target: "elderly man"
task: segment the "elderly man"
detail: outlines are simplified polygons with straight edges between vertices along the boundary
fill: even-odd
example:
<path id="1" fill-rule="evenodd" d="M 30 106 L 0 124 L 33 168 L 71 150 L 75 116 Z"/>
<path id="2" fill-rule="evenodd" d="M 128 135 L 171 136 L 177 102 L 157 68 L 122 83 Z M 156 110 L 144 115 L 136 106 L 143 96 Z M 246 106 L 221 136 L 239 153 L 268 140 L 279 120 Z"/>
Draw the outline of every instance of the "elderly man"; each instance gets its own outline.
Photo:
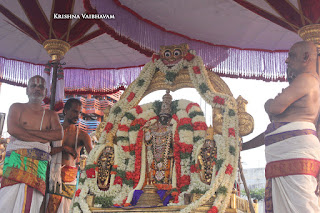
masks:
<path id="1" fill-rule="evenodd" d="M 46 92 L 45 85 L 45 80 L 40 76 L 34 76 L 29 80 L 26 92 L 29 99 L 29 103 L 15 103 L 10 107 L 9 111 L 7 124 L 11 139 L 8 145 L 4 164 L 3 175 L 0 192 L 0 206 L 1 212 L 39 212 L 41 204 L 43 200 L 46 188 L 45 180 L 48 161 L 50 160 L 50 142 L 53 141 L 61 140 L 63 135 L 62 129 L 59 120 L 58 115 L 53 111 L 42 108 L 41 104 Z"/>
<path id="2" fill-rule="evenodd" d="M 92 149 L 92 145 L 90 136 L 85 132 L 79 129 L 79 126 L 76 126 L 81 112 L 82 104 L 79 100 L 74 98 L 70 98 L 66 103 L 63 110 L 64 118 L 63 127 L 64 131 L 64 135 L 61 147 L 52 147 L 51 155 L 53 155 L 53 158 L 61 158 L 62 167 L 60 163 L 61 169 L 61 176 L 62 186 L 60 191 L 54 191 L 57 189 L 55 187 L 52 191 L 49 186 L 49 193 L 50 191 L 47 207 L 47 213 L 65 212 L 69 212 L 72 197 L 73 197 L 76 187 L 76 183 L 77 169 L 76 165 L 77 159 L 80 155 L 80 151 L 84 146 L 88 154 Z M 56 175 L 51 172 L 50 177 L 51 179 Z"/>
<path id="3" fill-rule="evenodd" d="M 317 50 L 315 45 L 311 42 L 302 41 L 293 45 L 286 60 L 289 77 L 291 77 L 288 87 L 283 90 L 280 94 L 273 99 L 269 99 L 265 104 L 265 109 L 270 118 L 271 122 L 266 131 L 247 143 L 243 143 L 243 150 L 253 148 L 265 144 L 266 162 L 267 160 L 266 173 L 266 177 L 267 181 L 265 203 L 266 201 L 266 212 L 296 213 L 307 212 L 320 212 L 320 208 L 318 203 L 318 199 L 315 193 L 317 182 L 316 178 L 319 172 L 320 150 L 320 146 L 315 127 L 317 123 L 320 103 L 319 78 L 316 71 Z"/>

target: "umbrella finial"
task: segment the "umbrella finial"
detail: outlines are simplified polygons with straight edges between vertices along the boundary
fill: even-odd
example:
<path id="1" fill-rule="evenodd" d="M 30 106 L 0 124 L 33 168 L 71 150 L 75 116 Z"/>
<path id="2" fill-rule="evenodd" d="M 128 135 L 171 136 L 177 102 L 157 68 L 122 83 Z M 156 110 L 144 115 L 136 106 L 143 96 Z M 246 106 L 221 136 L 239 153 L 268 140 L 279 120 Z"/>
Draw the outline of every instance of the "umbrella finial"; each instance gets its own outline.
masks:
<path id="1" fill-rule="evenodd" d="M 311 41 L 315 43 L 318 48 L 320 47 L 320 24 L 312 24 L 310 25 L 306 25 L 299 29 L 298 34 L 304 41 Z"/>
<path id="2" fill-rule="evenodd" d="M 49 39 L 43 42 L 43 46 L 44 48 L 51 57 L 52 60 L 60 60 L 66 53 L 70 48 L 70 44 L 62 40 L 54 39 Z"/>
<path id="3" fill-rule="evenodd" d="M 303 27 L 299 29 L 298 33 L 301 38 L 305 41 L 313 41 L 317 48 L 317 55 L 320 56 L 320 24 L 312 24 L 310 25 L 306 25 Z M 316 70 L 319 76 L 320 73 L 319 70 L 319 60 L 316 60 Z"/>

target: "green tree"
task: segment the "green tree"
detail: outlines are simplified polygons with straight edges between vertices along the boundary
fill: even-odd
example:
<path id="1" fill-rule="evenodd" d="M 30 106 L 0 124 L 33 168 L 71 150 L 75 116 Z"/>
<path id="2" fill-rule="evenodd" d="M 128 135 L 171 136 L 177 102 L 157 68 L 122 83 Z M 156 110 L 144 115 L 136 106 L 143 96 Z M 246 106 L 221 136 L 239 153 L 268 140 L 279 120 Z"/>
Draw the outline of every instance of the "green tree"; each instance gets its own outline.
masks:
<path id="1" fill-rule="evenodd" d="M 265 189 L 263 188 L 259 189 L 254 189 L 250 190 L 250 195 L 252 199 L 257 199 L 259 201 L 264 199 L 265 195 Z M 241 195 L 243 196 L 247 196 L 245 192 L 245 190 L 241 190 Z"/>

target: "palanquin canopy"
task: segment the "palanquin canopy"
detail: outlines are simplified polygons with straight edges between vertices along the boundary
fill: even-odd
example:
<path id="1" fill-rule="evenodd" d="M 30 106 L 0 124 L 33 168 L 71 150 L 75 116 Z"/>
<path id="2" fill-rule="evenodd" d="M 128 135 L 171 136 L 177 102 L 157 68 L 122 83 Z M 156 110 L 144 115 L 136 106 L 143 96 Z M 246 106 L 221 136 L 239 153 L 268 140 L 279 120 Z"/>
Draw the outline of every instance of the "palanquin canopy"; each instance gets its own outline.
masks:
<path id="1" fill-rule="evenodd" d="M 48 39 L 60 39 L 69 43 L 72 47 L 66 54 L 62 62 L 64 62 L 66 91 L 70 93 L 85 93 L 102 94 L 111 93 L 130 84 L 139 74 L 142 66 L 148 61 L 154 52 L 158 52 L 160 45 L 168 45 L 186 43 L 202 57 L 207 68 L 223 76 L 237 77 L 252 79 L 259 79 L 267 81 L 284 81 L 286 77 L 285 70 L 285 61 L 289 47 L 295 42 L 302 39 L 296 34 L 300 28 L 307 25 L 320 23 L 320 2 L 316 0 L 215 0 L 208 1 L 176 0 L 151 1 L 141 0 L 130 1 L 126 0 L 85 0 L 81 1 L 71 0 L 0 0 L 0 11 L 0 81 L 16 85 L 25 86 L 29 77 L 43 72 L 44 66 L 50 58 L 42 46 L 43 42 Z M 108 15 L 103 19 L 59 18 L 59 14 L 71 14 L 75 15 L 88 14 L 101 14 Z"/>

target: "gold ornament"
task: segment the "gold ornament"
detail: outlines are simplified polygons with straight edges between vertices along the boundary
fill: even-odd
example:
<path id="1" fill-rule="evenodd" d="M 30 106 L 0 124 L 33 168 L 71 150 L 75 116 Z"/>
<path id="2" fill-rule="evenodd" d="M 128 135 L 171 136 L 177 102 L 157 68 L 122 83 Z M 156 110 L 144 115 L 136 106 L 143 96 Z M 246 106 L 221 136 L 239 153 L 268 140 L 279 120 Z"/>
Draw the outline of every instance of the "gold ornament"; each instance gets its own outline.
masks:
<path id="1" fill-rule="evenodd" d="M 222 134 L 223 117 L 222 110 L 219 108 L 213 108 L 212 115 L 213 113 L 213 124 L 214 134 Z"/>
<path id="2" fill-rule="evenodd" d="M 0 143 L 0 177 L 2 177 L 3 173 L 3 169 L 4 163 L 6 152 L 6 148 L 8 141 L 7 139 L 1 138 Z"/>
<path id="3" fill-rule="evenodd" d="M 217 150 L 215 141 L 213 140 L 214 130 L 211 126 L 207 129 L 205 142 L 201 147 L 199 155 L 197 156 L 198 160 L 198 162 L 200 165 L 200 173 L 199 173 L 201 181 L 208 185 L 210 185 L 212 177 L 212 173 L 213 167 L 215 164 Z"/>
<path id="4" fill-rule="evenodd" d="M 210 128 L 209 126 L 206 132 L 206 136 L 205 140 L 213 140 L 214 133 L 214 129 L 211 125 Z"/>
<path id="5" fill-rule="evenodd" d="M 245 136 L 251 133 L 253 133 L 252 132 L 254 128 L 254 120 L 252 116 L 246 112 L 246 106 L 248 102 L 249 101 L 245 100 L 242 96 L 240 96 L 236 99 L 238 106 L 238 110 L 239 128 L 239 132 L 240 136 Z"/>
<path id="6" fill-rule="evenodd" d="M 240 96 L 235 100 L 237 101 L 238 109 L 238 110 L 239 132 L 240 136 L 245 136 L 253 132 L 254 126 L 254 120 L 252 116 L 248 113 L 246 111 L 246 106 L 248 102 L 241 96 Z M 213 122 L 214 134 L 222 134 L 223 114 L 220 108 L 213 108 Z"/>
<path id="7" fill-rule="evenodd" d="M 165 114 L 170 115 L 171 113 L 171 108 L 172 96 L 170 95 L 170 91 L 168 90 L 166 90 L 166 94 L 164 95 L 162 99 L 163 99 L 163 101 L 161 107 L 160 115 Z"/>
<path id="8" fill-rule="evenodd" d="M 299 29 L 298 34 L 304 41 L 311 41 L 315 43 L 318 47 L 319 49 L 320 45 L 320 24 L 312 24 L 310 25 L 306 25 Z"/>
<path id="9" fill-rule="evenodd" d="M 181 60 L 182 58 L 186 56 L 189 50 L 189 48 L 188 44 L 180 44 L 180 45 L 162 46 L 160 46 L 160 49 L 159 54 L 162 61 L 166 64 L 174 64 Z"/>
<path id="10" fill-rule="evenodd" d="M 43 42 L 43 46 L 44 48 L 51 57 L 53 61 L 54 60 L 61 59 L 66 53 L 70 48 L 72 46 L 66 42 L 62 40 L 54 39 L 50 39 Z"/>
<path id="11" fill-rule="evenodd" d="M 174 92 L 175 91 L 179 89 L 186 88 L 195 88 L 192 81 L 191 80 L 188 69 L 182 69 L 178 74 L 173 83 L 174 84 L 167 84 L 165 81 L 165 74 L 162 72 L 157 72 L 155 73 L 151 82 L 141 99 L 147 95 L 155 91 L 160 90 L 167 90 L 167 89 Z M 216 74 L 212 72 L 208 71 L 207 70 L 207 74 L 210 82 L 214 90 L 217 92 L 233 96 L 227 84 Z M 126 89 L 124 93 L 121 97 L 126 97 L 127 92 L 131 91 L 129 90 L 131 89 Z"/>
<path id="12" fill-rule="evenodd" d="M 110 184 L 110 182 L 111 170 L 114 163 L 114 151 L 113 147 L 107 145 L 100 155 L 98 159 L 98 173 L 97 182 L 99 189 L 106 190 L 109 188 Z"/>
<path id="13" fill-rule="evenodd" d="M 140 197 L 138 202 L 136 206 L 137 207 L 144 207 L 159 206 L 163 206 L 162 202 L 159 195 L 157 193 L 157 189 L 154 185 L 150 184 L 147 184 L 144 188 L 143 193 Z"/>

